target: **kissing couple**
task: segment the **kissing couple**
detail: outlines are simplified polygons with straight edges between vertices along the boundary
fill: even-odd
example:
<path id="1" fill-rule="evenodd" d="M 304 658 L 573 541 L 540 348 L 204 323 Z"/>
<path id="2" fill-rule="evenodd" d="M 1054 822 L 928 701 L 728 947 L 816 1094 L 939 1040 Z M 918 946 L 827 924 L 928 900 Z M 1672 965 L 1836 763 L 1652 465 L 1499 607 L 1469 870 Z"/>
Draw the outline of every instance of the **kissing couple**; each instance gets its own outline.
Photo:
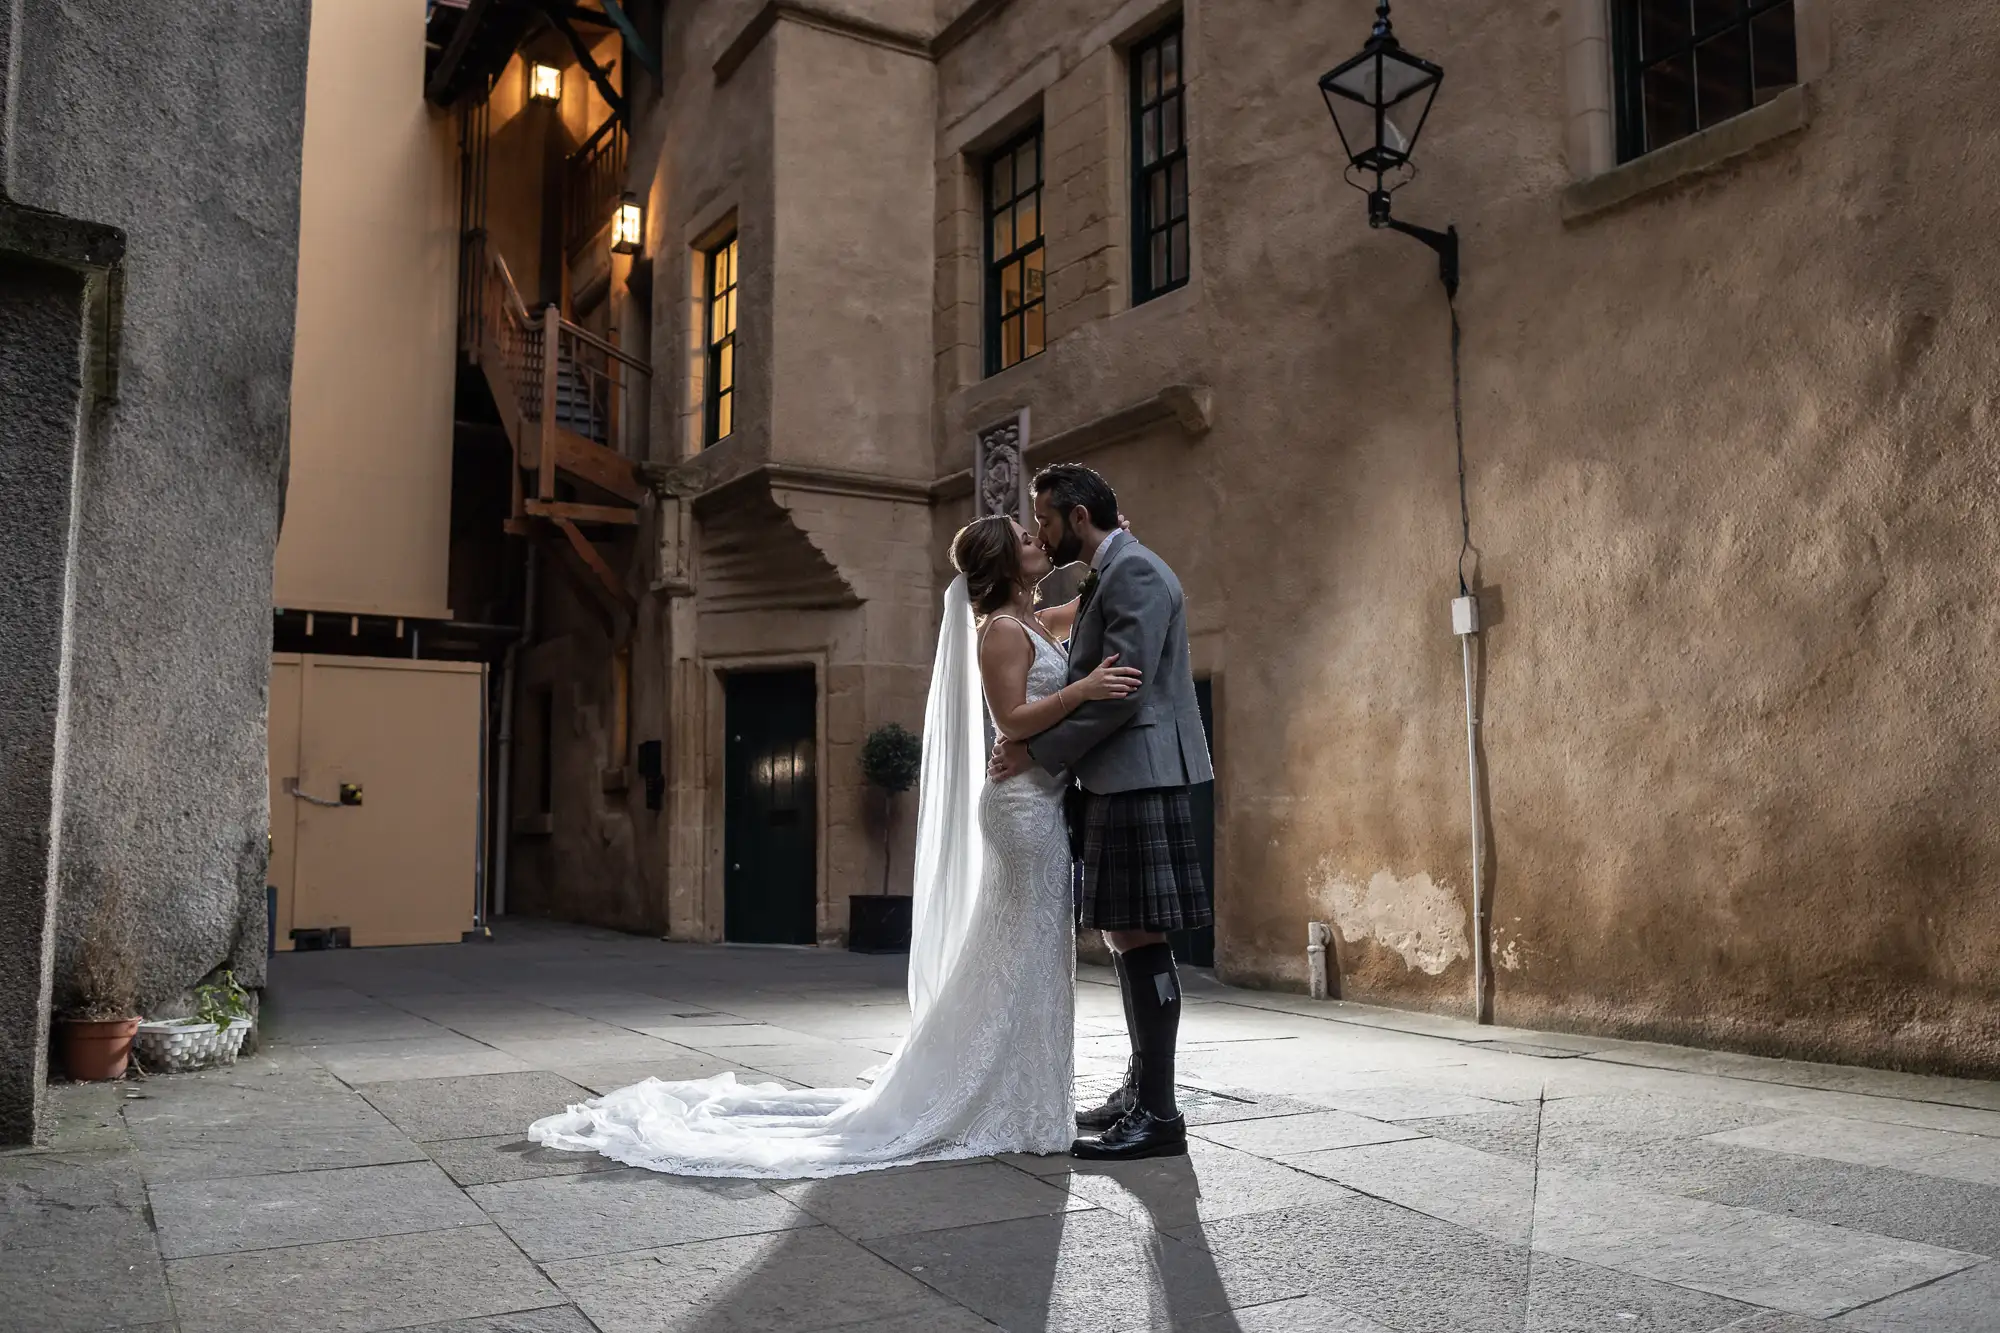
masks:
<path id="1" fill-rule="evenodd" d="M 739 1081 L 732 1072 L 694 1081 L 644 1080 L 533 1123 L 528 1137 L 549 1148 L 596 1152 L 628 1165 L 681 1175 L 799 1179 L 1009 1152 L 1124 1160 L 1186 1153 L 1186 1130 L 1173 1093 L 1181 989 L 1166 932 L 1206 924 L 1213 918 L 1195 841 L 1188 787 L 1214 778 L 1193 684 L 1182 588 L 1169 566 L 1128 532 L 1111 486 L 1091 468 L 1059 463 L 1034 477 L 1034 532 L 1003 515 L 977 519 L 956 534 L 950 550 L 958 575 L 946 593 L 924 727 L 907 1036 L 866 1087 L 798 1089 Z M 1118 969 L 1132 1051 L 1124 1083 L 1100 1107 L 1078 1112 L 1073 1101 L 1075 928 L 1100 929 Z M 1090 563 L 1076 600 L 1036 611 L 1035 588 L 1056 566 Z M 1064 813 L 1071 788 L 1080 788 L 1081 905 L 1072 894 L 1072 838 Z"/>

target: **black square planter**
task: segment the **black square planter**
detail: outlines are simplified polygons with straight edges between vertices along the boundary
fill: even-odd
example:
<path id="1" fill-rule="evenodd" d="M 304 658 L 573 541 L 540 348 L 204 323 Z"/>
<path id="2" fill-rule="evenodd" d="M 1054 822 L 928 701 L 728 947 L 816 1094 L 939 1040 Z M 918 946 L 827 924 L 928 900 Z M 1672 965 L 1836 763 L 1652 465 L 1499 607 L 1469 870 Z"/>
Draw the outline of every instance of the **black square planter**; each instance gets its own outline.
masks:
<path id="1" fill-rule="evenodd" d="M 911 941 L 914 899 L 908 895 L 850 895 L 849 950 L 855 952 L 877 954 L 908 953 Z"/>

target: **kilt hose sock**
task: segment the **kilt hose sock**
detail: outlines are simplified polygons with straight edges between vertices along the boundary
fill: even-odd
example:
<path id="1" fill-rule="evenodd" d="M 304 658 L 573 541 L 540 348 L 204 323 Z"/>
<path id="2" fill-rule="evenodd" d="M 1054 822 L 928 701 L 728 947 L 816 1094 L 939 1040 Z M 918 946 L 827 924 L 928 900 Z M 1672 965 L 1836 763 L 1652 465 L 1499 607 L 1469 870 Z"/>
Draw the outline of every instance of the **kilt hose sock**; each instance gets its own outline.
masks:
<path id="1" fill-rule="evenodd" d="M 1138 1064 L 1138 1104 L 1157 1119 L 1173 1119 L 1178 1113 L 1174 1092 L 1174 1071 L 1181 1001 L 1180 985 L 1171 946 L 1163 942 L 1135 948 L 1120 955 L 1121 973 L 1133 1048 Z"/>

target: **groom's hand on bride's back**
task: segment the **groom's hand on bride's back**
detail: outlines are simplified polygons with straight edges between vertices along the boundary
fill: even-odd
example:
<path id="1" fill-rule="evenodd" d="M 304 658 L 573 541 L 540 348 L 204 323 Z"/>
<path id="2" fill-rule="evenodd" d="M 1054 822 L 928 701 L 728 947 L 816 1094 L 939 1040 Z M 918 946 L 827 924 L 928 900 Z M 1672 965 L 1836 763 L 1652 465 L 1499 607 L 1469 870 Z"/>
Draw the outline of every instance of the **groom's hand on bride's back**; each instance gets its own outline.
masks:
<path id="1" fill-rule="evenodd" d="M 1000 739 L 996 744 L 988 769 L 989 782 L 1002 782 L 1028 770 L 1034 764 L 1024 741 Z"/>

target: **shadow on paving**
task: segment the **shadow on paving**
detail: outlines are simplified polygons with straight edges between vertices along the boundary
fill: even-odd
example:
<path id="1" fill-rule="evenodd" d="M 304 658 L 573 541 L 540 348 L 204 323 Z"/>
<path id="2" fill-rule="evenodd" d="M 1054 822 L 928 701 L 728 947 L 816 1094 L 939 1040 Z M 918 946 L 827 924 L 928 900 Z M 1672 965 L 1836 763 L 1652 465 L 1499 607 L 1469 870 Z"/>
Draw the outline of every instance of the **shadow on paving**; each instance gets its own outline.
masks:
<path id="1" fill-rule="evenodd" d="M 844 1196 L 918 1173 L 1007 1172 L 1030 1188 L 1047 1188 L 1063 1208 L 1064 1183 L 993 1163 L 941 1164 L 778 1187 L 795 1205 L 834 1224 L 682 1248 L 658 1259 L 688 1275 L 735 1254 L 749 1260 L 711 1290 L 697 1292 L 677 1283 L 679 1295 L 692 1306 L 685 1328 L 694 1333 L 747 1333 L 781 1327 L 802 1331 L 862 1326 L 874 1333 L 967 1333 L 999 1327 L 1013 1333 L 1085 1333 L 1137 1329 L 1242 1333 L 1214 1258 L 1198 1242 L 1166 1236 L 1159 1227 L 1192 1210 L 1201 1188 L 1194 1166 L 1182 1158 L 1170 1172 L 1149 1174 L 1139 1196 L 1152 1225 L 1093 1208 L 878 1236 L 869 1234 Z M 627 1326 L 615 1317 L 605 1328 Z"/>

